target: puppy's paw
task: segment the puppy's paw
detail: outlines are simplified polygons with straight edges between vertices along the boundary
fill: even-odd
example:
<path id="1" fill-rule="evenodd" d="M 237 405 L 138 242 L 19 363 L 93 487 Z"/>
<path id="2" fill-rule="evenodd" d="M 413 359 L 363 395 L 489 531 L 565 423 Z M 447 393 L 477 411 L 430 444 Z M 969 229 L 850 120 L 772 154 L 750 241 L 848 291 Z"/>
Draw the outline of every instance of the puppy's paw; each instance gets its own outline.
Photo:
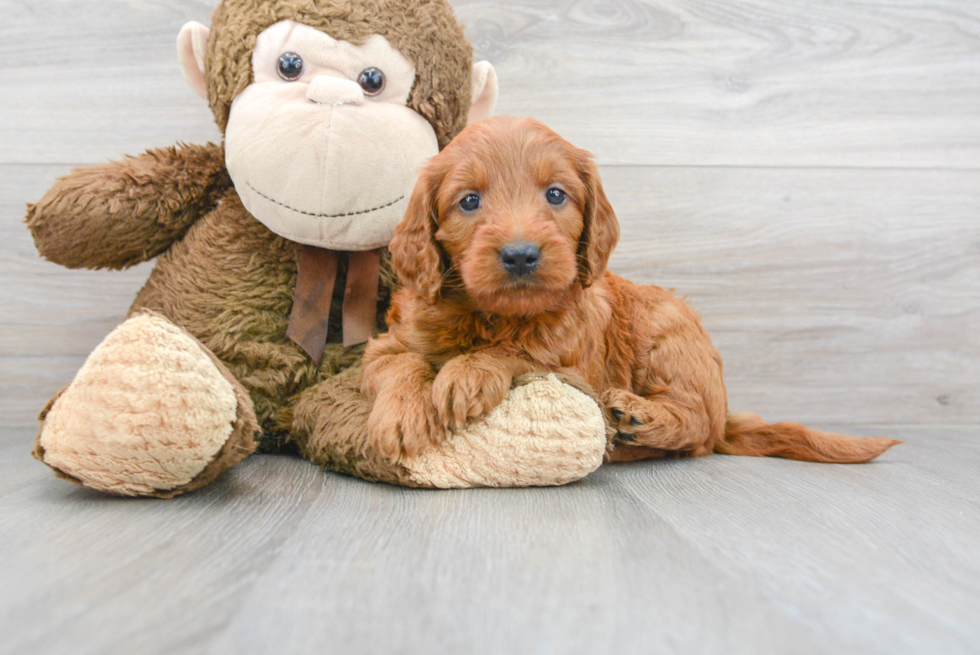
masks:
<path id="1" fill-rule="evenodd" d="M 670 403 L 654 398 L 645 398 L 621 389 L 610 389 L 603 396 L 603 404 L 607 412 L 607 420 L 615 431 L 613 444 L 617 449 L 637 447 L 641 447 L 645 450 L 668 451 L 688 451 L 693 449 L 695 445 L 692 440 L 698 431 L 690 429 L 683 418 Z M 643 457 L 664 455 L 649 454 Z"/>
<path id="2" fill-rule="evenodd" d="M 439 444 L 445 432 L 440 426 L 431 398 L 431 391 L 429 385 L 417 390 L 393 389 L 385 390 L 376 397 L 368 422 L 368 437 L 370 446 L 377 452 L 393 460 L 403 457 L 412 458 L 430 446 Z"/>
<path id="3" fill-rule="evenodd" d="M 449 429 L 455 429 L 463 427 L 468 419 L 485 415 L 502 402 L 511 386 L 513 377 L 498 367 L 478 358 L 467 355 L 463 355 L 450 360 L 438 373 L 432 387 L 432 401 L 435 406 L 440 424 Z"/>

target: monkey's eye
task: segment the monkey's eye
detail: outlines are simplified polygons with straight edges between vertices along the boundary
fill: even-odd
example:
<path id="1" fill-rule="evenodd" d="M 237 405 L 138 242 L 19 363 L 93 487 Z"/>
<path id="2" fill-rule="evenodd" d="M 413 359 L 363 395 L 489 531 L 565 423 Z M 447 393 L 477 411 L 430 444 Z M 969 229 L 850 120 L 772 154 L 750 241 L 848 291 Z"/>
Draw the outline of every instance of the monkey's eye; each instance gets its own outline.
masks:
<path id="1" fill-rule="evenodd" d="M 361 72 L 357 81 L 367 96 L 377 96 L 385 89 L 386 79 L 384 73 L 377 68 L 371 67 Z"/>
<path id="2" fill-rule="evenodd" d="M 556 206 L 564 204 L 567 199 L 567 194 L 562 190 L 558 188 L 551 188 L 546 193 L 546 198 L 549 204 Z"/>
<path id="3" fill-rule="evenodd" d="M 297 80 L 302 76 L 304 69 L 304 62 L 301 56 L 294 52 L 286 52 L 280 56 L 278 63 L 277 70 L 279 75 L 283 80 L 291 82 Z"/>
<path id="4" fill-rule="evenodd" d="M 481 204 L 480 196 L 476 194 L 468 194 L 459 204 L 459 206 L 462 211 L 468 213 L 473 212 L 480 208 Z"/>

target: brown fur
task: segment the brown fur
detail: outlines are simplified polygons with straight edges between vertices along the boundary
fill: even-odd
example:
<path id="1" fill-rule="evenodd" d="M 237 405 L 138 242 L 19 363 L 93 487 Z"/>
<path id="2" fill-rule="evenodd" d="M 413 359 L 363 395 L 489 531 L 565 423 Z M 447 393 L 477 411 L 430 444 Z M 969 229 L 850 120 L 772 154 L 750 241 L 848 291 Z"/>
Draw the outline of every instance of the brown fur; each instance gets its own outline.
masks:
<path id="1" fill-rule="evenodd" d="M 768 425 L 754 415 L 728 416 L 721 360 L 695 312 L 673 294 L 655 286 L 639 286 L 604 270 L 619 233 L 618 221 L 602 189 L 596 167 L 590 154 L 575 148 L 535 120 L 501 117 L 470 127 L 425 168 L 391 246 L 394 267 L 406 286 L 394 295 L 388 319 L 390 331 L 369 344 L 364 358 L 363 389 L 376 403 L 369 419 L 369 436 L 376 448 L 388 453 L 413 455 L 468 419 L 485 414 L 503 399 L 514 377 L 537 369 L 575 375 L 599 391 L 615 436 L 611 459 L 621 461 L 677 454 L 700 456 L 715 452 L 742 455 L 764 455 L 823 462 L 867 462 L 900 441 L 882 438 L 860 439 L 828 434 L 791 423 Z M 517 241 L 533 242 L 541 248 L 540 264 L 530 278 L 512 279 L 500 262 L 500 248 Z M 474 213 L 462 212 L 458 202 L 472 192 L 481 194 L 482 206 Z M 550 206 L 544 193 L 556 186 L 569 196 L 564 205 Z"/>
<path id="2" fill-rule="evenodd" d="M 158 256 L 184 235 L 189 227 L 202 215 L 212 210 L 231 184 L 224 163 L 224 150 L 220 145 L 208 144 L 204 146 L 183 146 L 155 149 L 137 157 L 127 157 L 121 161 L 81 168 L 60 179 L 37 204 L 28 205 L 27 221 L 42 257 L 71 268 L 125 268 Z"/>
<path id="3" fill-rule="evenodd" d="M 232 101 L 252 82 L 251 56 L 257 36 L 268 27 L 283 20 L 294 20 L 320 30 L 336 39 L 359 43 L 373 34 L 380 34 L 417 66 L 417 76 L 407 105 L 431 122 L 442 148 L 463 129 L 471 102 L 471 85 L 472 49 L 448 2 L 425 0 L 359 0 L 355 2 L 339 2 L 335 0 L 297 0 L 273 2 L 266 0 L 225 0 L 214 12 L 205 65 L 210 104 L 219 128 L 225 130 Z"/>
<path id="4" fill-rule="evenodd" d="M 40 252 L 51 261 L 75 268 L 123 268 L 158 256 L 155 268 L 129 311 L 153 310 L 196 336 L 250 393 L 267 450 L 292 442 L 312 461 L 373 479 L 403 482 L 403 469 L 358 448 L 332 440 L 337 425 L 352 440 L 366 442 L 366 424 L 350 423 L 352 410 L 344 404 L 358 384 L 334 377 L 359 364 L 365 347 L 344 348 L 339 342 L 341 301 L 346 279 L 346 260 L 341 259 L 326 350 L 318 367 L 286 334 L 297 272 L 298 245 L 272 233 L 245 210 L 225 169 L 223 147 L 212 145 L 164 148 L 119 161 L 75 170 L 60 181 L 37 203 L 28 207 L 27 222 Z M 293 18 L 341 39 L 356 40 L 378 32 L 417 64 L 417 80 L 408 104 L 431 122 L 441 145 L 449 142 L 465 125 L 470 104 L 472 51 L 446 0 L 298 0 L 291 2 L 225 0 L 214 12 L 205 68 L 211 104 L 223 132 L 231 101 L 251 82 L 251 57 L 256 35 L 278 21 Z M 388 253 L 384 253 L 378 316 L 384 316 L 395 280 Z"/>

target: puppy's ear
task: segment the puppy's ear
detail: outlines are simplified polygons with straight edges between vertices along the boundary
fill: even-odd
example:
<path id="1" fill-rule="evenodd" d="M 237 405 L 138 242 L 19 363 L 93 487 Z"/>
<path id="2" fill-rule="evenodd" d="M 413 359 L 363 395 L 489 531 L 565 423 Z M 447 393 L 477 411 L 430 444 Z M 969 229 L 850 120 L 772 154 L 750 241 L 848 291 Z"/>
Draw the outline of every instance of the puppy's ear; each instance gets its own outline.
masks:
<path id="1" fill-rule="evenodd" d="M 610 256 L 618 241 L 620 230 L 618 220 L 610 203 L 603 190 L 597 167 L 590 153 L 583 151 L 578 151 L 579 173 L 586 189 L 583 216 L 583 229 L 578 248 L 579 280 L 584 289 L 589 287 L 604 274 Z"/>
<path id="2" fill-rule="evenodd" d="M 395 229 L 393 239 L 389 247 L 392 257 L 392 265 L 402 284 L 414 291 L 430 304 L 434 303 L 440 291 L 443 274 L 441 256 L 435 240 L 438 218 L 437 195 L 443 175 L 430 165 L 423 168 L 408 205 L 405 216 Z"/>

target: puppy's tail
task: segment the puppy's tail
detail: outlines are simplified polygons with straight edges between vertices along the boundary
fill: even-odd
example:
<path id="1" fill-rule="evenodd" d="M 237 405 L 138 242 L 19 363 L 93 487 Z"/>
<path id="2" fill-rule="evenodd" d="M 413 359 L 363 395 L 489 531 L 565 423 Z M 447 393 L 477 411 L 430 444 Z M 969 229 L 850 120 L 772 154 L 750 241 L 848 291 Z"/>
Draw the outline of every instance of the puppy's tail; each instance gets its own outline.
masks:
<path id="1" fill-rule="evenodd" d="M 833 463 L 859 463 L 868 462 L 902 441 L 882 437 L 858 438 L 811 429 L 798 423 L 786 422 L 767 424 L 758 416 L 749 412 L 727 416 L 724 440 L 715 445 L 714 452 L 731 455 L 779 457 L 803 461 Z"/>

